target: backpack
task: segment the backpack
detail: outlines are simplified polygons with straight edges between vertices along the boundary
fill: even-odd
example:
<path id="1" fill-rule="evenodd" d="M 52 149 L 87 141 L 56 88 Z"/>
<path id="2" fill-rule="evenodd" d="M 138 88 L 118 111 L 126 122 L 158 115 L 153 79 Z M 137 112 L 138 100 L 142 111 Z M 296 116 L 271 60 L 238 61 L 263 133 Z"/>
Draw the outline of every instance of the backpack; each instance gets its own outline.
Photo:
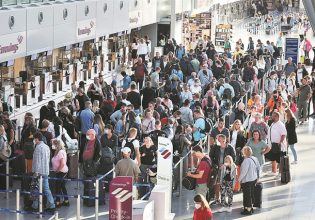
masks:
<path id="1" fill-rule="evenodd" d="M 80 120 L 81 111 L 79 111 L 79 112 L 75 119 L 74 123 L 76 131 L 81 131 L 81 118 Z"/>
<path id="2" fill-rule="evenodd" d="M 200 129 L 200 132 L 205 134 L 210 132 L 211 130 L 211 128 L 212 122 L 210 121 L 211 120 L 207 118 L 202 120 L 206 121 L 205 122 L 205 128 L 204 129 Z"/>
<path id="3" fill-rule="evenodd" d="M 253 79 L 253 75 L 249 68 L 245 68 L 243 74 L 243 78 L 241 79 L 245 82 L 251 82 Z"/>
<path id="4" fill-rule="evenodd" d="M 6 138 L 2 136 L 0 136 L 3 140 L 3 145 L 1 146 L 0 153 L 0 158 L 5 161 L 7 159 L 11 156 L 12 150 Z"/>
<path id="5" fill-rule="evenodd" d="M 212 166 L 212 163 L 210 158 L 206 157 L 205 157 L 200 161 L 205 161 L 209 166 L 210 167 L 208 175 L 207 183 L 207 187 L 210 189 L 212 189 L 214 186 L 216 182 L 218 175 L 218 167 L 216 165 Z"/>
<path id="6" fill-rule="evenodd" d="M 102 147 L 101 149 L 101 153 L 102 155 L 100 159 L 101 166 L 106 166 L 104 165 L 108 166 L 113 164 L 114 162 L 114 157 L 112 149 L 106 146 L 107 147 Z"/>
<path id="7" fill-rule="evenodd" d="M 232 92 L 230 88 L 225 88 L 223 84 L 223 86 L 224 90 L 222 96 L 222 97 L 226 96 L 224 97 L 230 100 L 232 100 Z"/>
<path id="8" fill-rule="evenodd" d="M 133 143 L 136 139 L 132 139 L 131 141 L 128 141 L 128 137 L 126 140 L 125 138 L 125 143 L 124 147 L 127 147 L 131 149 L 131 151 L 130 158 L 134 160 L 135 158 L 135 149 Z"/>

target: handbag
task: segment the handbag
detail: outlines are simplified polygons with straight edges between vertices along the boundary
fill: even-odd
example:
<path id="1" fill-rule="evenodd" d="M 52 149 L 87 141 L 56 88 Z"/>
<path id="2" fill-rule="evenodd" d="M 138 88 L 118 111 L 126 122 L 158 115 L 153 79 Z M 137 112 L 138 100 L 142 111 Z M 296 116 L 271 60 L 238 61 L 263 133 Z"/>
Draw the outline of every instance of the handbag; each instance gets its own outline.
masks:
<path id="1" fill-rule="evenodd" d="M 187 189 L 188 190 L 194 190 L 196 187 L 196 179 L 188 176 L 187 176 L 183 178 L 182 183 L 183 187 Z"/>
<path id="2" fill-rule="evenodd" d="M 84 175 L 88 177 L 93 177 L 97 175 L 97 164 L 95 161 L 91 160 L 88 160 L 83 162 L 83 167 Z"/>
<path id="3" fill-rule="evenodd" d="M 3 145 L 0 152 L 0 158 L 3 160 L 5 160 L 11 156 L 12 151 L 11 147 L 8 143 L 5 137 L 1 136 L 3 140 Z"/>

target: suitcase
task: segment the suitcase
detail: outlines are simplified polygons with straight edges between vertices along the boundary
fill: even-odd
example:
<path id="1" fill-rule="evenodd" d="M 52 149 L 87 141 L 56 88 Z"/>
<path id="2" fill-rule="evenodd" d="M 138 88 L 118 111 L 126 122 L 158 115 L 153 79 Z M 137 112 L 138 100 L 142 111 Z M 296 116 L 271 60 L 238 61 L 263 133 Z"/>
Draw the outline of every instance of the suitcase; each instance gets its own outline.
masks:
<path id="1" fill-rule="evenodd" d="M 141 199 L 142 198 L 145 200 L 149 198 L 150 195 L 147 195 L 150 191 L 150 188 L 152 187 L 144 186 L 137 186 L 138 195 L 138 199 Z M 147 184 L 146 181 L 144 181 L 142 177 L 139 177 L 139 179 L 138 183 L 141 184 Z M 144 198 L 143 197 L 145 196 L 146 195 L 146 197 Z"/>
<path id="2" fill-rule="evenodd" d="M 261 208 L 262 202 L 262 190 L 263 188 L 262 183 L 257 183 L 254 187 L 254 197 L 253 206 L 259 208 Z"/>
<path id="3" fill-rule="evenodd" d="M 68 154 L 67 162 L 68 170 L 68 178 L 70 178 L 74 179 L 78 177 L 78 165 L 79 167 L 78 159 L 79 161 L 78 154 L 76 153 L 74 154 Z"/>
<path id="4" fill-rule="evenodd" d="M 84 182 L 84 196 L 86 196 L 95 197 L 95 182 Z M 105 189 L 104 185 L 100 180 L 99 185 L 99 205 L 105 205 Z M 88 199 L 89 198 L 84 198 L 83 200 L 83 204 L 86 206 L 91 207 L 95 206 L 95 200 L 94 198 Z"/>
<path id="5" fill-rule="evenodd" d="M 284 172 L 290 171 L 290 169 L 289 156 L 287 155 L 283 156 L 281 156 L 280 159 L 280 165 L 281 173 Z"/>
<path id="6" fill-rule="evenodd" d="M 25 158 L 23 151 L 19 150 L 15 150 L 15 156 L 19 156 L 11 163 L 12 171 L 14 175 L 24 175 L 26 173 Z M 21 178 L 22 177 L 18 178 L 21 179 Z"/>
<path id="7" fill-rule="evenodd" d="M 285 183 L 285 184 L 289 182 L 290 182 L 291 178 L 290 171 L 284 171 L 282 172 L 281 173 L 281 183 Z"/>
<path id="8" fill-rule="evenodd" d="M 33 175 L 33 174 L 29 173 L 31 174 L 28 174 L 22 178 L 21 183 L 21 191 L 25 191 L 29 192 L 30 191 L 30 187 L 32 180 L 32 178 L 28 177 Z M 24 209 L 27 209 L 31 207 L 33 202 L 30 198 L 30 194 L 23 194 L 22 192 L 24 204 Z"/>

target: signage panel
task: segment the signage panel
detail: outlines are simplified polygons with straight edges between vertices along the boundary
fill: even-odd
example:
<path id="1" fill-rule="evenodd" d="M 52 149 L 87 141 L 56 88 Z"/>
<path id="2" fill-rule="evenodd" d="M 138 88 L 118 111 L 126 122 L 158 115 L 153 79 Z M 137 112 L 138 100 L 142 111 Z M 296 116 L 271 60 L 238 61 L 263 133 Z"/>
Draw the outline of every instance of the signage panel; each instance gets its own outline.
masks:
<path id="1" fill-rule="evenodd" d="M 25 32 L 20 32 L 6 35 L 0 36 L 0 62 L 6 61 L 14 58 L 24 56 L 26 52 L 26 32 L 24 31 Z"/>
<path id="2" fill-rule="evenodd" d="M 96 32 L 96 19 L 87 19 L 89 20 L 85 20 L 77 22 L 77 26 L 76 33 L 77 41 L 81 41 L 89 39 L 91 39 L 95 38 Z"/>
<path id="3" fill-rule="evenodd" d="M 298 63 L 299 55 L 299 38 L 286 38 L 285 43 L 285 60 L 286 60 L 290 57 L 292 57 L 293 63 L 297 64 Z"/>

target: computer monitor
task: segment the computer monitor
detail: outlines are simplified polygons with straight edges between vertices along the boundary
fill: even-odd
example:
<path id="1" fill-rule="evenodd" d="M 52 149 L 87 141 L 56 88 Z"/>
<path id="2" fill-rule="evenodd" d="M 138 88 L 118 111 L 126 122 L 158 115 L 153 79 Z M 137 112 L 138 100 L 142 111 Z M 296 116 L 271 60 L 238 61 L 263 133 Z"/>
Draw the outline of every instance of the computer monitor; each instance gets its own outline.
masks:
<path id="1" fill-rule="evenodd" d="M 37 54 L 33 54 L 31 57 L 31 59 L 32 61 L 37 59 Z"/>
<path id="2" fill-rule="evenodd" d="M 7 67 L 15 65 L 14 64 L 14 60 L 11 60 L 7 61 Z"/>

